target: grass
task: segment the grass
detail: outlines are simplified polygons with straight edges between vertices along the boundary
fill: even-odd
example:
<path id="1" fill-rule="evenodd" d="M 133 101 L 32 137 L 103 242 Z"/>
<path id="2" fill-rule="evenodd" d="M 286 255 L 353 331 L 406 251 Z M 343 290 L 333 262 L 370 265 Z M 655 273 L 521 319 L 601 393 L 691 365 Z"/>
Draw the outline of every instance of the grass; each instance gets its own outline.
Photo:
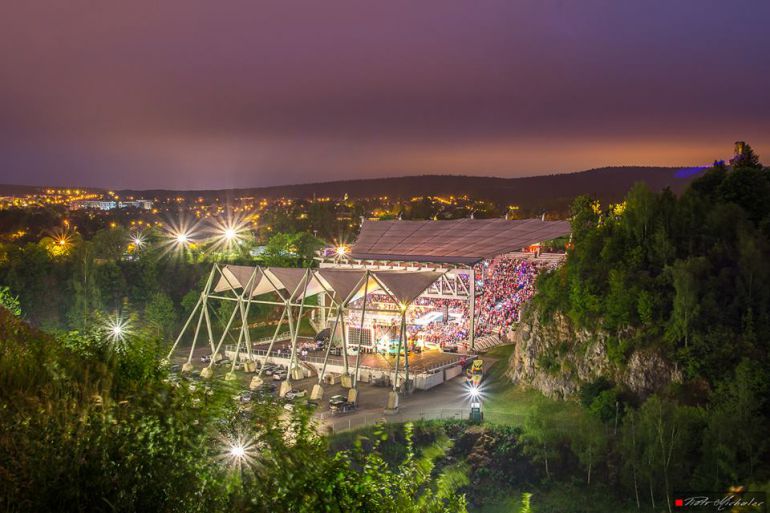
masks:
<path id="1" fill-rule="evenodd" d="M 436 493 L 439 498 L 449 498 L 453 496 L 459 488 L 470 485 L 469 473 L 470 467 L 466 462 L 460 461 L 444 468 L 436 482 Z"/>
<path id="2" fill-rule="evenodd" d="M 495 347 L 485 355 L 498 360 L 489 370 L 483 382 L 483 401 L 484 420 L 490 423 L 522 427 L 527 418 L 537 405 L 544 401 L 558 404 L 566 420 L 580 415 L 580 405 L 570 401 L 560 401 L 547 399 L 540 391 L 528 389 L 512 383 L 505 374 L 508 367 L 508 362 L 514 350 L 513 344 Z"/>
<path id="3" fill-rule="evenodd" d="M 522 426 L 537 400 L 541 398 L 542 394 L 534 390 L 527 390 L 512 383 L 509 378 L 505 376 L 510 358 L 514 350 L 514 345 L 506 345 L 493 348 L 484 356 L 488 358 L 494 358 L 498 360 L 489 370 L 483 382 L 483 408 L 485 421 L 498 424 Z"/>

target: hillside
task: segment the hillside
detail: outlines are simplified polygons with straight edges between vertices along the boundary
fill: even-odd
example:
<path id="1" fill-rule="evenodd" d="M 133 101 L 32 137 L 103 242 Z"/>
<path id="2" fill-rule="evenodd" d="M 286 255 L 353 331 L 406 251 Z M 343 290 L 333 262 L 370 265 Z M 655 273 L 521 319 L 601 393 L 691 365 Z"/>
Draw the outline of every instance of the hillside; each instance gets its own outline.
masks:
<path id="1" fill-rule="evenodd" d="M 360 198 L 384 195 L 405 198 L 424 195 L 458 195 L 467 194 L 472 197 L 503 203 L 514 203 L 526 208 L 550 208 L 563 205 L 578 194 L 592 194 L 603 202 L 620 200 L 634 183 L 643 181 L 653 190 L 659 190 L 669 185 L 675 192 L 682 192 L 697 172 L 675 168 L 653 167 L 607 167 L 580 172 L 542 176 L 515 178 L 478 177 L 451 175 L 428 175 L 341 181 L 256 188 L 248 188 L 225 191 L 191 191 L 187 193 L 203 196 L 221 196 L 223 192 L 227 195 L 239 196 L 310 198 L 317 196 L 341 197 L 345 194 L 352 198 Z M 141 191 L 125 190 L 120 192 L 124 195 L 142 195 L 146 197 L 160 197 L 179 193 L 166 190 L 155 190 Z"/>

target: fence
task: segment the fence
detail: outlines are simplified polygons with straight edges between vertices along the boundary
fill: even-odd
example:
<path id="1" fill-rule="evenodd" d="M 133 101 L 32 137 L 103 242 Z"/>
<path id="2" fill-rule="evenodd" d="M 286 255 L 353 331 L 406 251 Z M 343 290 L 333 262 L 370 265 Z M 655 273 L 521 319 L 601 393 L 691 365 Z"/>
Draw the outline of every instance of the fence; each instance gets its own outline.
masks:
<path id="1" fill-rule="evenodd" d="M 335 433 L 376 425 L 393 423 L 398 424 L 410 421 L 429 420 L 467 420 L 471 411 L 467 408 L 454 408 L 452 409 L 441 409 L 421 411 L 413 414 L 405 413 L 401 413 L 393 415 L 385 415 L 381 412 L 373 412 L 370 414 L 356 415 L 352 415 L 348 417 L 336 417 L 327 411 L 317 417 L 326 425 L 330 432 Z"/>
<path id="2" fill-rule="evenodd" d="M 361 415 L 351 414 L 347 417 L 343 416 L 336 417 L 327 411 L 316 416 L 331 433 L 338 433 L 351 430 L 364 428 L 368 426 L 387 424 L 399 424 L 412 421 L 431 420 L 469 420 L 470 408 L 465 408 L 451 408 L 428 410 L 416 412 L 407 411 L 393 415 L 385 415 L 381 412 L 374 412 Z M 527 418 L 526 415 L 499 410 L 492 410 L 481 408 L 485 419 L 493 422 L 517 426 L 523 426 Z"/>

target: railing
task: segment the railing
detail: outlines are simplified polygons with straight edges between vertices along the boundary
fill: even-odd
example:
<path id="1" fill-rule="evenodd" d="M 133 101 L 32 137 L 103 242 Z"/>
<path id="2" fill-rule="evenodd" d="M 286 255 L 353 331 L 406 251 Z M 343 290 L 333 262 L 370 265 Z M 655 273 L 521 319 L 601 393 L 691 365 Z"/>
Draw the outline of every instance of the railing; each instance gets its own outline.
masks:
<path id="1" fill-rule="evenodd" d="M 260 344 L 268 343 L 273 340 L 273 336 L 267 336 L 253 341 L 252 342 L 253 345 Z M 275 338 L 276 341 L 285 339 L 290 337 L 291 335 L 289 331 L 285 331 L 278 334 Z"/>
<path id="2" fill-rule="evenodd" d="M 373 412 L 360 415 L 351 412 L 348 417 L 344 414 L 337 416 L 327 411 L 315 416 L 330 433 L 337 433 L 364 428 L 368 426 L 387 424 L 399 424 L 412 421 L 433 420 L 468 420 L 470 415 L 470 408 L 447 408 L 443 409 L 427 410 L 416 412 L 405 412 L 392 415 L 386 415 L 382 412 Z M 482 408 L 482 412 L 486 420 L 508 423 L 514 425 L 523 426 L 527 419 L 526 415 L 504 411 Z"/>
<path id="3" fill-rule="evenodd" d="M 381 412 L 373 412 L 369 414 L 359 415 L 351 414 L 346 419 L 344 416 L 336 417 L 329 412 L 325 412 L 317 416 L 324 424 L 330 432 L 337 433 L 379 424 L 400 424 L 408 421 L 431 420 L 464 420 L 468 419 L 470 412 L 469 408 L 456 408 L 452 409 L 438 409 L 421 411 L 415 414 L 404 413 L 400 413 L 392 415 L 386 415 Z"/>

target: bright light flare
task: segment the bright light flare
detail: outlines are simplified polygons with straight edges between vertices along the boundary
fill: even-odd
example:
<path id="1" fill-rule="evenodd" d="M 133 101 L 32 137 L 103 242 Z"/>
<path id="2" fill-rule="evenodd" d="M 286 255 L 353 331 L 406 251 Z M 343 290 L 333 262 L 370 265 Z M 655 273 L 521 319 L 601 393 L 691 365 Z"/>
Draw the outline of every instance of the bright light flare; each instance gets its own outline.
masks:
<path id="1" fill-rule="evenodd" d="M 56 230 L 51 233 L 52 243 L 47 249 L 51 255 L 57 257 L 67 255 L 73 247 L 73 237 L 68 227 L 67 228 Z"/>
<path id="2" fill-rule="evenodd" d="M 341 245 L 336 248 L 336 252 L 338 256 L 342 257 L 346 255 L 348 251 L 347 247 L 343 245 Z"/>
<path id="3" fill-rule="evenodd" d="M 215 252 L 221 251 L 226 252 L 232 251 L 235 247 L 244 241 L 248 232 L 248 222 L 242 217 L 228 213 L 223 216 L 212 220 L 210 228 L 213 243 L 210 247 L 210 251 Z"/>
<path id="4" fill-rule="evenodd" d="M 169 222 L 165 228 L 165 232 L 164 254 L 171 252 L 179 256 L 187 252 L 194 244 L 196 236 L 195 230 L 195 226 L 183 220 L 177 222 Z"/>
<path id="5" fill-rule="evenodd" d="M 481 385 L 477 385 L 469 384 L 467 388 L 467 394 L 471 402 L 479 402 L 483 397 L 483 392 L 481 388 Z"/>
<path id="6" fill-rule="evenodd" d="M 256 463 L 257 454 L 256 445 L 253 439 L 240 436 L 225 436 L 223 439 L 223 449 L 218 458 L 232 469 L 240 471 L 244 468 L 252 468 Z"/>
<path id="7" fill-rule="evenodd" d="M 114 344 L 122 344 L 130 334 L 130 326 L 128 321 L 116 314 L 113 318 L 109 319 L 104 327 L 104 329 L 107 339 Z"/>
<path id="8" fill-rule="evenodd" d="M 131 236 L 131 242 L 136 249 L 140 249 L 145 246 L 145 241 L 144 237 L 141 233 L 137 233 Z"/>

